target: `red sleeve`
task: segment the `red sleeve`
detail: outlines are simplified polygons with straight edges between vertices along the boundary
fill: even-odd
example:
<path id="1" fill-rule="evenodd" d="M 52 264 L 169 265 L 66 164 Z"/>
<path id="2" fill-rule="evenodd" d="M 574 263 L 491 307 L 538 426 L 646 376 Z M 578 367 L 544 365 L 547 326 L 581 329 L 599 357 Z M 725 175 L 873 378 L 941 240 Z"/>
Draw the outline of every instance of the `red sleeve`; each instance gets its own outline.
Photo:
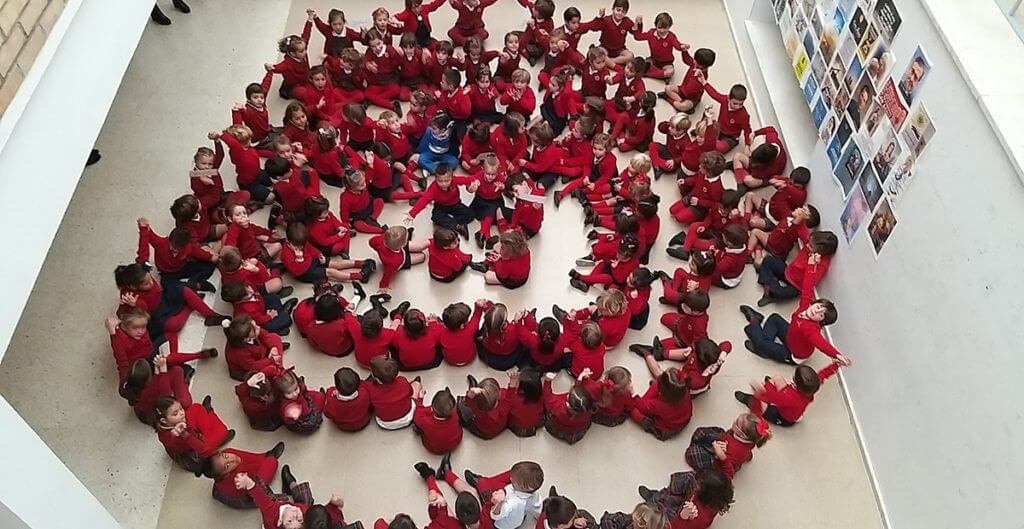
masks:
<path id="1" fill-rule="evenodd" d="M 827 380 L 833 376 L 838 372 L 840 368 L 840 364 L 834 362 L 829 365 L 825 367 L 818 371 L 818 374 L 820 382 L 823 383 Z"/>
<path id="2" fill-rule="evenodd" d="M 590 21 L 586 22 L 581 22 L 577 29 L 578 33 L 582 34 L 594 31 L 600 31 L 603 27 L 604 24 L 603 19 L 604 18 L 596 17 Z"/>
<path id="3" fill-rule="evenodd" d="M 809 332 L 807 337 L 810 343 L 827 355 L 833 358 L 835 358 L 841 354 L 821 333 L 820 330 L 816 332 Z"/>
<path id="4" fill-rule="evenodd" d="M 138 243 L 136 259 L 136 263 L 145 263 L 149 261 L 150 257 L 149 238 L 153 232 L 147 227 L 139 227 L 138 238 Z"/>
<path id="5" fill-rule="evenodd" d="M 430 185 L 415 204 L 410 209 L 408 213 L 410 217 L 415 217 L 429 204 L 435 200 L 437 192 L 434 185 Z"/>
<path id="6" fill-rule="evenodd" d="M 129 365 L 126 353 L 120 346 L 117 339 L 117 332 L 115 329 L 115 334 L 110 334 L 110 340 L 113 354 L 119 377 L 122 381 L 126 377 Z"/>
<path id="7" fill-rule="evenodd" d="M 710 83 L 706 83 L 704 86 L 707 94 L 722 105 L 726 105 L 728 102 L 728 98 L 723 94 L 717 91 Z"/>
<path id="8" fill-rule="evenodd" d="M 821 262 L 816 265 L 808 264 L 804 272 L 803 281 L 801 287 L 801 301 L 808 301 L 814 298 L 814 290 L 816 286 L 824 276 L 829 267 L 829 258 L 824 257 Z"/>
<path id="9" fill-rule="evenodd" d="M 232 109 L 232 124 L 236 125 L 244 123 L 244 118 L 243 111 Z M 268 75 L 272 75 L 272 73 L 268 71 Z"/>
<path id="10" fill-rule="evenodd" d="M 261 82 L 261 86 L 264 91 L 269 91 L 273 78 L 273 72 L 267 72 L 264 76 Z"/>
<path id="11" fill-rule="evenodd" d="M 239 229 L 237 225 L 233 223 L 229 224 L 227 232 L 224 239 L 224 246 L 237 246 L 238 237 L 239 233 Z"/>
<path id="12" fill-rule="evenodd" d="M 319 16 L 315 16 L 313 21 L 316 27 L 321 34 L 326 38 L 328 38 L 332 35 L 333 31 L 329 24 L 325 23 Z"/>
<path id="13" fill-rule="evenodd" d="M 213 254 L 198 243 L 192 243 L 190 246 L 190 250 L 189 254 L 192 259 L 197 261 L 210 262 L 213 260 Z"/>
<path id="14" fill-rule="evenodd" d="M 688 50 L 683 49 L 681 52 L 681 59 L 688 67 L 693 68 L 695 67 L 695 62 L 692 56 Z"/>
<path id="15" fill-rule="evenodd" d="M 309 42 L 313 25 L 312 21 L 307 20 L 304 25 L 301 35 L 302 40 L 306 43 L 308 49 Z"/>

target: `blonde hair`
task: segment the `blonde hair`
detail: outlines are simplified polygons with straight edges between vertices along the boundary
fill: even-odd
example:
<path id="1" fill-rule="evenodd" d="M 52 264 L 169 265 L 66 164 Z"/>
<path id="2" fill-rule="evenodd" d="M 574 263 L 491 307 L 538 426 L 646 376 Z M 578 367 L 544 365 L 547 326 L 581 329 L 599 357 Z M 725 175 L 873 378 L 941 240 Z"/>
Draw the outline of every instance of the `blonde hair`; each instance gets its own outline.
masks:
<path id="1" fill-rule="evenodd" d="M 674 130 L 680 130 L 687 131 L 691 126 L 691 121 L 689 116 L 685 113 L 678 113 L 669 119 L 669 126 Z"/>
<path id="2" fill-rule="evenodd" d="M 400 250 L 408 243 L 408 229 L 403 226 L 391 226 L 383 234 L 385 245 L 392 250 Z"/>
<path id="3" fill-rule="evenodd" d="M 363 172 L 358 170 L 349 172 L 345 175 L 345 181 L 348 188 L 353 188 L 357 186 L 361 181 L 365 181 L 365 176 Z"/>
<path id="4" fill-rule="evenodd" d="M 508 259 L 516 258 L 528 253 L 529 249 L 524 235 L 518 231 L 509 231 L 502 233 L 499 237 L 499 242 L 501 245 L 501 256 Z"/>
<path id="5" fill-rule="evenodd" d="M 649 504 L 645 501 L 636 505 L 631 514 L 633 522 L 633 529 L 664 529 L 669 526 L 670 518 L 664 510 Z"/>
<path id="6" fill-rule="evenodd" d="M 607 149 L 609 148 L 611 141 L 609 135 L 605 133 L 599 133 L 594 135 L 592 142 L 594 146 L 601 146 Z"/>
<path id="7" fill-rule="evenodd" d="M 252 132 L 250 128 L 244 124 L 234 124 L 225 129 L 223 132 L 233 137 L 240 142 L 247 145 L 252 139 Z"/>
<path id="8" fill-rule="evenodd" d="M 495 168 L 499 167 L 500 159 L 493 153 L 489 153 L 484 156 L 484 158 L 482 162 L 482 166 L 489 168 Z"/>
<path id="9" fill-rule="evenodd" d="M 637 153 L 630 159 L 630 166 L 636 173 L 641 174 L 649 172 L 652 168 L 652 164 L 650 156 L 644 153 Z"/>
<path id="10" fill-rule="evenodd" d="M 215 151 L 208 147 L 202 146 L 197 148 L 197 150 L 192 160 L 196 163 L 202 158 L 206 157 L 215 158 Z"/>
<path id="11" fill-rule="evenodd" d="M 520 82 L 529 83 L 531 79 L 531 75 L 530 72 L 524 69 L 520 68 L 513 71 L 510 77 L 513 82 Z"/>
<path id="12" fill-rule="evenodd" d="M 615 288 L 607 289 L 597 297 L 596 303 L 598 312 L 603 316 L 621 315 L 628 307 L 625 297 L 622 291 Z"/>
<path id="13" fill-rule="evenodd" d="M 383 121 L 387 121 L 389 122 L 393 120 L 398 120 L 398 115 L 394 111 L 390 110 L 386 110 L 381 112 L 378 119 Z"/>
<path id="14" fill-rule="evenodd" d="M 478 387 L 482 392 L 474 396 L 474 401 L 481 410 L 492 410 L 497 404 L 500 396 L 501 388 L 498 382 L 493 378 L 485 378 L 479 382 Z"/>
<path id="15" fill-rule="evenodd" d="M 589 349 L 597 348 L 602 342 L 604 338 L 603 332 L 600 327 L 596 322 L 590 321 L 583 325 L 580 332 L 580 337 L 583 345 Z"/>
<path id="16" fill-rule="evenodd" d="M 601 59 L 607 58 L 607 51 L 603 47 L 597 46 L 593 46 L 587 53 L 587 58 L 588 62 L 592 62 L 596 60 Z"/>

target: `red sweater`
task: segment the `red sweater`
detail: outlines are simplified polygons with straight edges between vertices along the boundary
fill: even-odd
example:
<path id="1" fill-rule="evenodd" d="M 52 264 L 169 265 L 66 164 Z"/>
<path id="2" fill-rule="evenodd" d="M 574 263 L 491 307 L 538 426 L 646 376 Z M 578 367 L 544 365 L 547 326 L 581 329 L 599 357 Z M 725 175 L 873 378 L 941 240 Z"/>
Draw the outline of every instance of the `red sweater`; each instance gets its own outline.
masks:
<path id="1" fill-rule="evenodd" d="M 316 171 L 303 167 L 295 167 L 287 180 L 278 180 L 273 186 L 275 194 L 281 202 L 282 208 L 285 212 L 294 214 L 303 211 L 306 199 L 320 196 L 319 176 Z M 302 178 L 304 171 L 309 181 L 308 185 L 303 182 Z"/>
<path id="2" fill-rule="evenodd" d="M 369 242 L 369 246 L 377 252 L 378 257 L 382 270 L 379 286 L 379 288 L 388 288 L 392 279 L 401 269 L 405 261 L 405 254 L 404 250 L 394 251 L 386 246 L 383 234 L 372 236 Z"/>
<path id="3" fill-rule="evenodd" d="M 514 281 L 519 281 L 526 280 L 529 276 L 531 265 L 531 253 L 529 249 L 522 255 L 511 259 L 500 258 L 492 263 L 492 269 L 498 278 Z"/>
<path id="4" fill-rule="evenodd" d="M 698 101 L 702 98 L 705 92 L 705 87 L 696 76 L 696 72 L 699 70 L 703 71 L 706 81 L 709 74 L 707 70 L 700 68 L 689 52 L 684 49 L 681 53 L 681 57 L 684 63 L 689 67 L 688 70 L 679 86 L 680 93 L 687 99 Z"/>
<path id="5" fill-rule="evenodd" d="M 467 135 L 463 139 L 462 146 L 462 151 L 460 157 L 461 161 L 468 164 L 482 154 L 494 152 L 489 143 L 489 139 L 487 143 L 480 143 L 474 140 Z"/>
<path id="6" fill-rule="evenodd" d="M 504 397 L 506 392 L 503 390 L 494 408 L 488 410 L 484 410 L 477 405 L 476 401 L 472 398 L 465 398 L 464 403 L 471 411 L 475 420 L 474 422 L 476 427 L 485 438 L 490 438 L 495 437 L 506 429 L 508 422 L 508 416 L 510 409 L 510 404 Z"/>
<path id="7" fill-rule="evenodd" d="M 809 240 L 810 235 L 810 231 L 804 223 L 796 224 L 791 216 L 786 216 L 770 233 L 765 248 L 771 253 L 784 258 L 791 252 L 798 239 L 806 245 Z"/>
<path id="8" fill-rule="evenodd" d="M 380 55 L 376 55 L 372 51 L 368 50 L 364 57 L 364 74 L 368 85 L 384 86 L 396 83 L 399 79 L 399 69 L 402 62 L 402 54 L 390 45 L 385 45 L 384 52 Z M 366 65 L 371 63 L 377 66 L 377 73 L 368 69 Z"/>
<path id="9" fill-rule="evenodd" d="M 260 153 L 254 148 L 247 145 L 242 145 L 239 141 L 229 134 L 222 133 L 220 137 L 221 141 L 228 145 L 230 159 L 235 166 L 237 182 L 240 187 L 247 187 L 253 184 L 258 180 L 260 169 Z"/>
<path id="10" fill-rule="evenodd" d="M 459 186 L 465 186 L 472 182 L 472 177 L 456 176 L 452 178 L 452 182 L 448 189 L 441 189 L 436 180 L 432 181 L 417 202 L 409 211 L 409 215 L 414 217 L 426 207 L 429 203 L 436 203 L 437 206 L 446 207 L 452 206 L 461 201 Z"/>
<path id="11" fill-rule="evenodd" d="M 232 471 L 215 479 L 213 487 L 213 494 L 215 498 L 239 501 L 245 500 L 249 495 L 247 491 L 237 489 L 234 482 L 235 476 L 245 473 L 258 482 L 268 483 L 274 479 L 278 465 L 278 460 L 266 454 L 250 452 L 229 448 L 221 450 L 226 454 L 236 455 L 240 460 L 238 466 Z"/>
<path id="12" fill-rule="evenodd" d="M 672 332 L 677 343 L 682 346 L 692 346 L 699 338 L 708 338 L 707 329 L 709 318 L 706 312 L 698 314 L 689 314 L 684 312 L 680 312 Z"/>
<path id="13" fill-rule="evenodd" d="M 632 411 L 634 407 L 634 397 L 631 392 L 615 390 L 614 386 L 607 381 L 603 381 L 593 377 L 585 378 L 580 382 L 589 395 L 598 403 L 598 409 L 597 414 L 607 417 L 618 417 Z M 612 393 L 611 398 L 608 404 L 601 406 L 600 402 L 603 398 L 604 394 L 609 391 Z"/>
<path id="14" fill-rule="evenodd" d="M 182 455 L 193 452 L 201 458 L 208 458 L 215 453 L 219 445 L 225 441 L 229 430 L 215 413 L 207 410 L 200 404 L 192 404 L 185 409 L 186 431 L 180 436 L 175 436 L 170 429 L 158 423 L 156 427 L 157 436 L 168 454 L 172 456 Z"/>
<path id="15" fill-rule="evenodd" d="M 263 285 L 272 278 L 272 277 L 266 266 L 257 261 L 253 265 L 256 271 L 251 271 L 243 266 L 232 272 L 228 272 L 219 268 L 223 284 L 230 282 L 241 282 L 256 289 Z"/>
<path id="16" fill-rule="evenodd" d="M 399 80 L 403 86 L 414 87 L 419 85 L 425 82 L 428 71 L 427 65 L 423 61 L 421 48 L 415 47 L 410 57 L 404 50 L 399 51 L 399 62 L 398 66 Z"/>
<path id="17" fill-rule="evenodd" d="M 729 99 L 727 95 L 720 93 L 709 84 L 705 84 L 705 88 L 707 92 L 712 98 L 720 103 L 718 122 L 721 134 L 738 139 L 742 134 L 745 144 L 749 145 L 751 140 L 751 132 L 750 117 L 745 107 L 741 107 L 736 110 L 729 110 Z"/>
<path id="18" fill-rule="evenodd" d="M 496 111 L 496 103 L 499 97 L 498 89 L 493 85 L 488 86 L 486 90 L 481 90 L 480 86 L 475 82 L 466 87 L 470 101 L 472 113 L 477 114 Z"/>
<path id="19" fill-rule="evenodd" d="M 520 52 L 525 43 L 525 39 L 520 36 L 520 44 L 521 48 L 514 53 L 510 52 L 507 48 L 502 50 L 508 57 L 508 59 L 503 58 L 500 51 L 498 57 L 498 64 L 495 70 L 494 77 L 502 80 L 511 81 L 511 76 L 514 71 L 520 68 L 522 56 Z"/>
<path id="20" fill-rule="evenodd" d="M 721 203 L 721 199 L 724 189 L 720 176 L 710 180 L 704 173 L 699 173 L 693 177 L 693 188 L 690 193 L 690 198 L 697 198 L 697 206 L 711 210 Z"/>
<path id="21" fill-rule="evenodd" d="M 346 26 L 341 34 L 335 34 L 330 24 L 321 19 L 318 15 L 314 19 L 314 23 L 317 29 L 325 39 L 323 54 L 329 56 L 334 55 L 335 50 L 352 47 L 355 42 L 360 42 L 361 38 L 360 32 L 355 29 Z"/>
<path id="22" fill-rule="evenodd" d="M 802 206 L 806 203 L 807 191 L 803 185 L 795 184 L 789 181 L 785 186 L 775 191 L 769 199 L 767 207 L 767 212 L 771 218 L 777 222 L 788 217 L 793 210 Z"/>
<path id="23" fill-rule="evenodd" d="M 809 264 L 810 250 L 809 245 L 805 245 L 798 252 L 794 258 L 787 266 L 785 270 L 785 279 L 800 291 L 802 300 L 810 300 L 814 295 L 814 288 L 826 274 L 830 266 L 831 256 L 821 256 L 819 264 Z"/>
<path id="24" fill-rule="evenodd" d="M 138 340 L 128 336 L 119 326 L 110 337 L 113 355 L 119 378 L 119 383 L 123 385 L 126 376 L 131 364 L 140 359 L 148 359 L 153 352 L 153 345 L 148 333 L 144 333 Z"/>
<path id="25" fill-rule="evenodd" d="M 315 263 L 319 264 L 324 257 L 322 253 L 314 247 L 311 243 L 307 241 L 301 250 L 301 258 L 299 254 L 300 250 L 295 249 L 290 243 L 283 244 L 279 257 L 281 262 L 284 266 L 288 273 L 297 278 L 305 274 Z"/>
<path id="26" fill-rule="evenodd" d="M 716 247 L 714 253 L 716 260 L 716 268 L 714 277 L 729 280 L 733 280 L 739 278 L 742 274 L 745 268 L 747 259 L 751 252 L 745 246 L 737 249 L 723 248 Z"/>
<path id="27" fill-rule="evenodd" d="M 509 407 L 508 416 L 508 426 L 512 428 L 523 430 L 539 427 L 543 423 L 544 415 L 544 401 L 542 397 L 533 402 L 527 402 L 524 396 L 521 392 L 507 388 L 502 389 L 502 400 L 506 401 Z"/>
<path id="28" fill-rule="evenodd" d="M 430 14 L 446 3 L 446 0 L 434 0 L 432 1 L 426 1 L 421 5 L 419 15 L 413 12 L 409 9 L 404 10 L 396 14 L 395 18 L 402 23 L 402 33 L 410 33 L 415 35 L 420 25 L 424 26 L 428 34 L 433 30 L 429 18 Z"/>
<path id="29" fill-rule="evenodd" d="M 309 221 L 307 225 L 309 239 L 316 246 L 334 251 L 335 248 L 340 251 L 349 247 L 350 239 L 350 235 L 348 231 L 334 213 L 328 211 L 326 217 L 322 219 L 317 219 Z"/>
<path id="30" fill-rule="evenodd" d="M 531 359 L 537 364 L 543 366 L 549 366 L 553 365 L 561 359 L 564 349 L 574 337 L 567 332 L 563 332 L 555 341 L 554 346 L 549 350 L 541 349 L 542 337 L 537 334 L 537 322 L 534 314 L 528 312 L 519 325 L 519 339 L 522 344 L 528 348 Z"/>
<path id="31" fill-rule="evenodd" d="M 796 422 L 801 419 L 806 409 L 814 401 L 814 396 L 800 393 L 792 383 L 779 390 L 773 384 L 765 383 L 765 392 L 757 397 L 766 404 L 774 405 L 778 410 L 780 416 L 790 422 Z M 839 371 L 839 364 L 833 363 L 818 371 L 819 380 L 822 383 Z"/>
<path id="32" fill-rule="evenodd" d="M 225 345 L 225 359 L 232 378 L 241 379 L 250 371 L 260 371 L 271 377 L 278 375 L 282 372 L 280 360 L 275 360 L 270 357 L 270 349 L 276 349 L 279 357 L 283 354 L 283 344 L 279 335 L 260 329 L 257 339 L 253 342 L 248 342 L 242 347 L 236 347 L 229 344 Z"/>
<path id="33" fill-rule="evenodd" d="M 306 338 L 311 347 L 330 356 L 345 356 L 352 351 L 354 342 L 343 317 L 327 322 L 317 320 L 313 321 L 306 331 Z"/>
<path id="34" fill-rule="evenodd" d="M 252 141 L 257 142 L 265 139 L 270 130 L 269 115 L 266 103 L 262 108 L 258 108 L 247 102 L 243 109 L 239 111 L 232 110 L 232 120 L 233 124 L 244 124 L 249 127 L 252 133 Z M 273 77 L 273 72 L 267 72 L 262 80 L 260 84 L 264 92 L 269 92 Z"/>
<path id="35" fill-rule="evenodd" d="M 471 256 L 462 251 L 457 245 L 455 248 L 442 248 L 436 243 L 434 239 L 430 239 L 430 244 L 428 254 L 428 268 L 432 277 L 442 279 L 446 279 L 465 268 L 471 260 Z"/>
<path id="36" fill-rule="evenodd" d="M 531 202 L 521 199 L 517 199 L 515 203 L 511 220 L 512 227 L 521 227 L 531 233 L 539 233 L 544 219 L 544 205 L 539 203 Z M 535 185 L 531 184 L 531 195 L 536 196 L 544 196 L 544 190 L 539 188 Z"/>
<path id="37" fill-rule="evenodd" d="M 682 399 L 675 403 L 670 403 L 662 399 L 659 395 L 659 382 L 655 379 L 642 397 L 637 397 L 634 402 L 636 410 L 642 414 L 653 419 L 655 427 L 664 432 L 678 431 L 685 427 L 691 419 L 692 413 L 692 400 L 689 393 L 685 393 Z"/>
<path id="38" fill-rule="evenodd" d="M 452 5 L 458 14 L 454 27 L 462 33 L 467 34 L 478 31 L 484 28 L 483 13 L 486 8 L 496 3 L 498 0 L 481 0 L 475 8 L 469 8 L 463 2 L 459 1 Z"/>
<path id="39" fill-rule="evenodd" d="M 472 112 L 472 108 L 467 89 L 463 88 L 457 88 L 451 92 L 442 91 L 437 103 L 438 108 L 445 111 L 455 120 L 467 120 L 470 116 Z"/>
<path id="40" fill-rule="evenodd" d="M 462 328 L 455 330 L 451 330 L 442 325 L 438 332 L 442 353 L 447 363 L 455 365 L 464 365 L 473 361 L 477 354 L 475 338 L 482 312 L 480 308 L 474 307 L 472 316 Z"/>
<path id="41" fill-rule="evenodd" d="M 434 455 L 444 455 L 454 450 L 461 442 L 463 435 L 463 429 L 457 416 L 453 415 L 446 418 L 440 418 L 435 416 L 431 407 L 423 404 L 422 399 L 416 399 L 416 407 L 413 417 L 413 422 L 419 434 L 424 447 Z"/>
<path id="42" fill-rule="evenodd" d="M 503 171 L 498 172 L 493 180 L 488 181 L 482 169 L 470 177 L 475 181 L 479 183 L 475 196 L 485 200 L 494 201 L 500 199 L 504 189 L 503 185 L 506 177 Z"/>
<path id="43" fill-rule="evenodd" d="M 243 227 L 234 223 L 229 224 L 227 232 L 224 239 L 224 245 L 237 247 L 243 258 L 246 259 L 257 256 L 260 252 L 263 243 L 256 238 L 259 236 L 267 236 L 273 239 L 273 233 L 269 230 L 263 227 L 250 222 L 247 226 Z"/>
<path id="44" fill-rule="evenodd" d="M 179 249 L 172 248 L 168 239 L 155 233 L 149 226 L 139 227 L 139 244 L 136 262 L 149 262 L 149 249 L 152 245 L 156 268 L 161 272 L 169 273 L 179 271 L 191 260 L 210 262 L 213 258 L 212 254 L 193 240 L 188 243 L 185 248 Z"/>
<path id="45" fill-rule="evenodd" d="M 282 86 L 292 86 L 306 84 L 308 80 L 310 67 L 308 56 L 301 61 L 296 59 L 290 55 L 285 55 L 282 61 L 272 67 L 270 72 L 282 75 Z M 305 42 L 308 50 L 309 41 L 313 24 L 311 21 L 307 21 L 304 25 L 301 35 L 301 39 Z"/>
<path id="46" fill-rule="evenodd" d="M 536 96 L 532 88 L 528 86 L 516 97 L 514 88 L 510 88 L 500 97 L 500 103 L 507 106 L 507 112 L 516 112 L 528 118 L 534 111 L 536 107 Z"/>
<path id="47" fill-rule="evenodd" d="M 271 497 L 262 486 L 257 485 L 248 492 L 256 504 L 261 513 L 263 521 L 264 529 L 278 529 L 282 526 L 279 519 L 281 512 L 283 506 L 290 505 L 299 509 L 304 515 L 311 505 L 303 503 L 280 501 Z M 333 504 L 327 504 L 326 508 L 333 524 L 339 524 L 344 526 L 342 512 Z"/>
<path id="48" fill-rule="evenodd" d="M 548 416 L 557 429 L 567 433 L 577 433 L 585 431 L 591 423 L 594 412 L 572 413 L 568 407 L 568 393 L 553 393 L 550 380 L 545 378 L 543 382 L 543 398 Z"/>
<path id="49" fill-rule="evenodd" d="M 351 216 L 355 213 L 361 213 L 369 210 L 372 198 L 366 188 L 356 191 L 351 188 L 348 188 L 340 194 L 339 200 L 340 204 L 340 220 L 346 226 L 352 227 Z"/>
<path id="50" fill-rule="evenodd" d="M 373 357 L 378 356 L 384 356 L 388 355 L 388 346 L 392 339 L 394 333 L 393 329 L 383 328 L 378 336 L 374 337 L 368 337 L 363 334 L 361 328 L 359 321 L 355 316 L 350 313 L 346 313 L 344 317 L 348 328 L 349 333 L 352 337 L 354 344 L 354 352 L 356 360 L 362 366 L 368 368 Z"/>
<path id="51" fill-rule="evenodd" d="M 610 73 L 608 69 L 603 66 L 595 70 L 589 64 L 582 69 L 581 77 L 582 83 L 580 92 L 584 97 L 593 96 L 605 98 L 607 90 L 607 83 L 606 78 Z"/>
<path id="52" fill-rule="evenodd" d="M 611 53 L 625 49 L 627 35 L 633 32 L 635 22 L 627 17 L 623 17 L 617 24 L 611 14 L 601 18 L 596 18 L 589 22 L 580 25 L 579 32 L 582 33 L 596 31 L 600 32 L 599 44 Z"/>
<path id="53" fill-rule="evenodd" d="M 235 386 L 235 393 L 246 416 L 252 423 L 266 424 L 271 423 L 276 423 L 277 419 L 277 406 L 276 401 L 271 399 L 265 400 L 254 397 L 250 395 L 250 389 L 244 380 Z M 232 481 L 231 487 L 233 490 L 234 486 Z"/>
<path id="54" fill-rule="evenodd" d="M 766 143 L 774 145 L 778 148 L 778 154 L 772 162 L 765 165 L 751 167 L 750 172 L 754 177 L 763 180 L 782 175 L 786 167 L 788 160 L 788 156 L 784 144 L 779 136 L 778 132 L 773 126 L 768 126 L 754 131 L 754 136 L 765 136 Z"/>
<path id="55" fill-rule="evenodd" d="M 490 145 L 492 149 L 502 163 L 506 163 L 510 160 L 517 163 L 518 159 L 525 159 L 528 145 L 528 143 L 525 133 L 520 133 L 516 138 L 511 138 L 507 136 L 503 128 L 500 127 L 491 134 Z"/>
<path id="56" fill-rule="evenodd" d="M 659 38 L 656 33 L 657 28 L 652 28 L 642 32 L 642 26 L 638 26 L 634 33 L 634 39 L 639 42 L 647 42 L 649 47 L 651 60 L 656 64 L 670 64 L 674 62 L 674 52 L 677 50 L 682 51 L 683 47 L 681 43 L 673 32 L 669 31 L 664 38 Z"/>
<path id="57" fill-rule="evenodd" d="M 372 417 L 369 383 L 365 380 L 360 382 L 358 390 L 348 400 L 343 400 L 336 387 L 327 388 L 325 402 L 324 415 L 336 425 L 341 431 L 357 431 L 363 428 Z"/>
<path id="58" fill-rule="evenodd" d="M 391 347 L 401 364 L 411 369 L 429 365 L 435 357 L 439 341 L 439 324 L 435 322 L 429 322 L 425 333 L 417 338 L 410 337 L 401 323 L 397 328 L 391 342 Z"/>
<path id="59" fill-rule="evenodd" d="M 406 416 L 412 408 L 413 404 L 412 395 L 412 386 L 404 376 L 398 376 L 395 380 L 387 384 L 381 383 L 375 379 L 371 379 L 368 386 L 370 400 L 376 417 L 383 421 L 393 421 Z"/>
<path id="60" fill-rule="evenodd" d="M 803 311 L 811 304 L 811 300 L 803 300 L 792 315 L 790 325 L 786 337 L 786 344 L 795 359 L 799 361 L 807 360 L 816 350 L 820 350 L 828 356 L 834 358 L 842 354 L 823 336 L 820 322 L 808 319 L 802 316 Z"/>

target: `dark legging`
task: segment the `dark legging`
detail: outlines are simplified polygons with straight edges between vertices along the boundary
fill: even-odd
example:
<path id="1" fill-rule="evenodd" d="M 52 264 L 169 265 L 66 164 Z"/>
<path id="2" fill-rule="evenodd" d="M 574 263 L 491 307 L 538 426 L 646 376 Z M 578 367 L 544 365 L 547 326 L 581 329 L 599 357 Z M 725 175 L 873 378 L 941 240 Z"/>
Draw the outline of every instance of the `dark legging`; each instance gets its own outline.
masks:
<path id="1" fill-rule="evenodd" d="M 786 262 L 781 258 L 772 254 L 767 254 L 764 259 L 759 270 L 758 283 L 766 287 L 768 296 L 774 299 L 793 299 L 799 297 L 801 293 L 800 290 L 788 282 L 785 277 Z"/>
<path id="2" fill-rule="evenodd" d="M 753 352 L 760 357 L 788 364 L 795 364 L 790 351 L 785 344 L 785 339 L 789 329 L 789 322 L 778 314 L 773 313 L 763 322 L 763 326 L 759 323 L 753 322 L 747 325 L 744 330 L 753 345 Z"/>

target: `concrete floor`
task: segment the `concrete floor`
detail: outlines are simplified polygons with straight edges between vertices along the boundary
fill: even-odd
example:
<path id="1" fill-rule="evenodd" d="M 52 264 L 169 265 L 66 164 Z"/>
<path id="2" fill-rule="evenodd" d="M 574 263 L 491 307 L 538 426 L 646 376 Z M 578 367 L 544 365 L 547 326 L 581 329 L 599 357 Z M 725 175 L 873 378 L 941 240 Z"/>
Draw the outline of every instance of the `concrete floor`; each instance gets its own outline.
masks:
<path id="1" fill-rule="evenodd" d="M 104 161 L 85 173 L 0 371 L 0 387 L 8 400 L 126 528 L 251 527 L 257 523 L 257 513 L 232 511 L 209 499 L 210 482 L 171 467 L 152 433 L 138 423 L 116 395 L 114 371 L 101 320 L 114 306 L 115 294 L 109 270 L 134 256 L 135 218 L 147 215 L 162 233 L 171 225 L 165 210 L 173 198 L 187 191 L 186 174 L 194 147 L 205 143 L 205 132 L 228 124 L 230 104 L 241 100 L 243 85 L 262 76 L 261 63 L 273 60 L 277 37 L 299 31 L 309 3 L 261 0 L 257 11 L 250 0 L 195 1 L 192 16 L 175 15 L 172 28 L 148 28 L 98 142 Z M 694 426 L 728 425 L 741 410 L 731 393 L 763 373 L 787 375 L 789 371 L 747 354 L 741 347 L 743 321 L 735 307 L 759 297 L 751 269 L 738 289 L 713 292 L 710 335 L 739 346 L 715 381 L 715 389 L 697 401 L 691 429 L 672 442 L 660 443 L 630 424 L 611 429 L 595 426 L 583 441 L 571 448 L 543 434 L 525 441 L 507 433 L 485 444 L 468 436 L 454 457 L 456 467 L 488 472 L 500 470 L 523 458 L 542 463 L 550 483 L 594 513 L 629 509 L 637 502 L 636 485 L 662 485 L 670 472 L 686 468 L 681 454 Z M 715 527 L 827 527 L 866 529 L 882 525 L 841 390 L 834 381 L 823 389 L 803 424 L 777 434 L 736 479 L 736 505 Z M 197 399 L 209 393 L 225 421 L 240 431 L 232 446 L 263 451 L 282 439 L 289 444 L 284 459 L 299 477 L 311 481 L 317 499 L 326 500 L 332 492 L 345 496 L 347 519 L 369 521 L 406 511 L 419 523 L 427 522 L 422 484 L 412 471 L 413 462 L 429 457 L 411 431 L 384 432 L 372 426 L 358 434 L 342 434 L 329 425 L 305 439 L 284 430 L 270 434 L 247 429 L 222 360 L 202 363 L 192 389 Z M 579 208 L 571 204 L 557 211 L 549 207 L 544 232 L 533 241 L 534 269 L 528 286 L 514 293 L 483 286 L 482 279 L 471 272 L 451 286 L 429 282 L 425 267 L 405 273 L 393 285 L 396 299 L 412 296 L 415 306 L 435 313 L 451 301 L 488 297 L 517 308 L 583 305 L 588 298 L 567 286 L 566 266 L 586 249 Z M 720 88 L 744 79 L 723 8 L 718 0 L 690 0 L 684 13 L 675 7 L 675 31 L 682 41 L 719 51 L 712 78 Z M 334 370 L 355 361 L 330 358 L 311 351 L 297 335 L 287 356 L 313 387 L 330 385 Z M 629 367 L 638 389 L 649 379 L 641 361 L 624 347 L 666 333 L 656 322 L 663 309 L 657 306 L 647 329 L 629 334 L 624 344 L 609 353 L 607 364 Z M 422 375 L 429 394 L 447 385 L 461 391 L 466 373 L 503 378 L 479 363 L 464 369 L 444 367 Z M 517 3 L 506 0 L 486 12 L 492 36 L 523 27 L 528 15 Z M 204 337 L 196 319 L 183 341 L 183 349 L 223 345 L 223 334 L 216 329 Z M 651 267 L 670 269 L 677 265 L 660 251 L 676 227 L 667 219 Z M 655 0 L 635 3 L 634 12 L 648 20 L 677 3 Z M 39 380 L 73 379 L 61 399 L 52 399 Z M 454 12 L 444 7 L 432 17 L 435 28 L 450 28 Z M 655 185 L 667 204 L 676 198 L 670 179 Z M 352 26 L 366 19 L 367 8 L 346 6 Z M 587 18 L 606 2 L 576 0 Z M 285 106 L 273 95 L 270 101 L 272 120 L 279 120 Z M 368 255 L 365 236 L 353 242 L 353 256 Z M 391 206 L 382 220 L 396 223 L 405 209 Z M 325 15 L 332 3 L 316 0 L 311 5 Z M 418 233 L 428 233 L 429 216 L 417 220 Z M 658 107 L 659 119 L 672 115 L 663 102 Z M 320 37 L 315 35 L 311 49 L 318 58 Z M 401 2 L 390 0 L 384 4 L 395 13 Z M 791 306 L 779 306 L 779 312 L 788 316 Z M 337 204 L 334 190 L 327 188 L 332 203 Z M 48 317 L 60 310 L 60 321 Z"/>

